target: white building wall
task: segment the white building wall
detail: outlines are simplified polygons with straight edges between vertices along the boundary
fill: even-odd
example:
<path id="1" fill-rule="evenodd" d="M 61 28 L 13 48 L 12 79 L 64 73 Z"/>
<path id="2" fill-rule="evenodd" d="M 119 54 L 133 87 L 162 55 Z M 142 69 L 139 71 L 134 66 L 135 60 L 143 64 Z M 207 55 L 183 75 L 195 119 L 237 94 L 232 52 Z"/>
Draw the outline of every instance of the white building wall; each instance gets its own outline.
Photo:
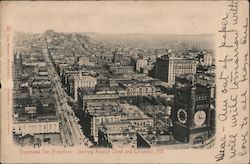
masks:
<path id="1" fill-rule="evenodd" d="M 31 134 L 48 133 L 58 133 L 60 132 L 59 127 L 59 122 L 57 121 L 53 122 L 30 122 L 14 123 L 13 126 L 13 131 L 17 134 Z"/>

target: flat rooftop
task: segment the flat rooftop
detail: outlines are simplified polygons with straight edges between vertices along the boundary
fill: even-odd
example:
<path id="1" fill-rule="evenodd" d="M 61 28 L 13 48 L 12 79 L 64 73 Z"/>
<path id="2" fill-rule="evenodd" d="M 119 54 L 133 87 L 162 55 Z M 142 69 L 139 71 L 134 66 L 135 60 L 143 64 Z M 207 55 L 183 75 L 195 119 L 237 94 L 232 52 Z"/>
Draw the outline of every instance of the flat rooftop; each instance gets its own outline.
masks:
<path id="1" fill-rule="evenodd" d="M 55 115 L 42 115 L 32 114 L 29 114 L 25 115 L 21 115 L 17 117 L 14 117 L 13 119 L 14 123 L 25 123 L 40 122 L 52 122 L 59 121 L 59 118 Z"/>
<path id="2" fill-rule="evenodd" d="M 121 115 L 121 111 L 117 103 L 113 102 L 92 102 L 94 103 L 89 103 L 86 110 L 87 110 L 90 115 L 95 116 L 117 116 Z"/>
<path id="3" fill-rule="evenodd" d="M 120 107 L 122 111 L 122 115 L 124 119 L 144 119 L 149 118 L 148 116 L 144 114 L 144 112 L 140 110 L 137 106 L 128 104 L 127 103 L 125 104 L 120 104 Z"/>

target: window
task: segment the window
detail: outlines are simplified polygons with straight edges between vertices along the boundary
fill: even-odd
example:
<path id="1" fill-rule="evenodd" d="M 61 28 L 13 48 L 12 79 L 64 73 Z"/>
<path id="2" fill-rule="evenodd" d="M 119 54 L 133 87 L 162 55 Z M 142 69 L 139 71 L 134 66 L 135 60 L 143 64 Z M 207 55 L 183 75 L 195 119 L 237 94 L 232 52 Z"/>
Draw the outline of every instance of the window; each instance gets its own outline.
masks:
<path id="1" fill-rule="evenodd" d="M 202 137 L 197 137 L 199 138 L 196 138 L 193 142 L 194 145 L 199 144 L 203 144 L 203 140 Z"/>

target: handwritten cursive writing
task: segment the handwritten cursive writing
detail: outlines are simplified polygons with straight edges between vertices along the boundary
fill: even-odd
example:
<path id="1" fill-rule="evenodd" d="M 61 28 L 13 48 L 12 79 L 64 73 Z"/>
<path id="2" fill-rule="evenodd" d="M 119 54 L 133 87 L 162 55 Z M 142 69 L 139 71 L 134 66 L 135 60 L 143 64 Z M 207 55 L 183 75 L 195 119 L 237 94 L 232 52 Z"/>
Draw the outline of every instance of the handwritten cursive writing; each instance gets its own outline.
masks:
<path id="1" fill-rule="evenodd" d="M 230 99 L 232 103 L 232 104 L 227 107 L 231 108 L 230 112 L 232 113 L 232 117 L 231 120 L 232 118 L 232 123 L 231 127 L 235 127 L 237 124 L 238 109 L 237 106 L 238 100 L 237 102 L 238 96 L 239 95 L 235 95 L 235 97 L 234 97 L 231 95 Z"/>
<path id="2" fill-rule="evenodd" d="M 223 80 L 224 81 L 223 84 L 223 89 L 220 91 L 223 93 L 227 93 L 228 91 L 228 82 L 229 76 L 224 76 L 224 72 L 222 71 L 220 75 L 219 80 Z"/>
<path id="3" fill-rule="evenodd" d="M 230 12 L 231 14 L 232 12 L 232 17 L 233 25 L 236 25 L 238 22 L 238 7 L 239 1 L 237 0 L 230 0 L 231 3 L 229 4 Z"/>
<path id="4" fill-rule="evenodd" d="M 240 82 L 243 82 L 247 80 L 248 78 L 247 79 L 248 75 L 247 77 L 248 71 L 247 73 L 248 59 L 248 54 L 247 52 L 244 56 L 244 62 L 242 70 L 242 73 L 243 79 L 240 80 Z"/>
<path id="5" fill-rule="evenodd" d="M 248 126 L 248 117 L 244 117 L 243 122 L 240 124 L 239 125 L 241 128 L 242 130 L 247 124 Z"/>
<path id="6" fill-rule="evenodd" d="M 221 29 L 217 31 L 220 33 L 222 33 L 223 41 L 219 47 L 219 48 L 224 47 L 233 47 L 233 45 L 227 44 L 227 38 L 228 34 L 234 32 L 234 30 L 228 30 L 228 13 L 225 14 L 227 15 L 223 18 L 222 19 L 221 25 L 222 25 Z"/>
<path id="7" fill-rule="evenodd" d="M 225 155 L 226 140 L 226 136 L 225 133 L 221 139 L 220 138 L 221 144 L 220 145 L 220 149 L 219 153 L 215 156 L 217 162 L 218 161 L 223 160 Z"/>
<path id="8" fill-rule="evenodd" d="M 234 61 L 236 66 L 234 68 L 234 75 L 231 77 L 235 77 L 233 79 L 233 84 L 235 86 L 229 89 L 237 89 L 239 88 L 238 83 L 239 83 L 238 80 L 239 76 L 238 75 L 239 72 L 238 71 L 239 66 L 238 62 L 239 64 L 238 50 L 239 46 L 237 45 L 239 44 L 238 41 L 238 32 L 239 31 L 235 30 L 235 36 L 234 40 L 235 38 L 234 45 L 235 43 L 234 47 L 235 47 L 233 51 L 234 51 L 234 56 L 235 60 Z"/>
<path id="9" fill-rule="evenodd" d="M 243 45 L 246 44 L 247 40 L 248 33 L 247 29 L 248 31 L 248 18 L 246 18 L 246 24 L 242 26 L 244 29 L 243 37 L 240 39 L 240 43 Z"/>
<path id="10" fill-rule="evenodd" d="M 229 135 L 229 142 L 228 146 L 230 151 L 230 158 L 232 158 L 236 156 L 236 151 L 237 153 L 236 147 L 237 133 L 233 135 Z"/>
<path id="11" fill-rule="evenodd" d="M 241 138 L 242 143 L 241 148 L 241 152 L 238 153 L 239 157 L 240 156 L 246 155 L 247 151 L 246 150 L 246 146 L 248 134 L 248 130 L 246 133 L 241 135 L 242 140 Z"/>
<path id="12" fill-rule="evenodd" d="M 224 128 L 219 129 L 219 136 L 217 144 L 218 151 L 215 155 L 216 162 L 230 159 L 236 161 L 243 159 L 241 156 L 247 156 L 249 153 L 248 149 L 249 141 L 249 121 L 249 100 L 248 96 L 249 92 L 249 54 L 247 45 L 249 42 L 249 16 L 243 13 L 248 10 L 242 10 L 244 5 L 240 0 L 230 0 L 226 1 L 226 7 L 219 24 L 218 30 L 219 40 L 217 44 L 217 47 L 219 71 L 217 76 L 218 84 L 218 91 L 220 98 L 218 101 L 218 107 L 216 116 L 219 126 Z"/>
<path id="13" fill-rule="evenodd" d="M 227 113 L 228 104 L 228 100 L 227 99 L 223 101 L 223 107 L 221 111 L 223 112 L 218 115 L 218 119 L 221 121 L 225 121 L 227 119 L 227 115 L 228 111 Z"/>
<path id="14" fill-rule="evenodd" d="M 243 105 L 242 109 L 245 110 L 247 109 L 246 105 L 247 107 L 247 97 L 246 93 L 247 95 L 247 90 L 245 90 L 241 95 L 242 98 L 243 96 L 243 100 L 241 100 L 241 102 Z"/>
<path id="15" fill-rule="evenodd" d="M 228 59 L 228 55 L 227 54 L 223 60 L 217 60 L 221 63 L 223 63 L 223 69 L 227 69 L 227 64 L 233 60 L 234 59 L 229 58 L 231 59 Z"/>

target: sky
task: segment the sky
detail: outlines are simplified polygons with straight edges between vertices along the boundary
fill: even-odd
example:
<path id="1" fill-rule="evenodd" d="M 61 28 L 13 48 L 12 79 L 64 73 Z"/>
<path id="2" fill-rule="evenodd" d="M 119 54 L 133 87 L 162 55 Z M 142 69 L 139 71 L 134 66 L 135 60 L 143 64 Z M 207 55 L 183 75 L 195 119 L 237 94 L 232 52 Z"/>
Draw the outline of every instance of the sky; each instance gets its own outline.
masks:
<path id="1" fill-rule="evenodd" d="M 214 33 L 215 30 L 216 18 L 221 10 L 221 6 L 217 0 L 217 3 L 209 1 L 185 1 L 155 1 L 157 2 L 149 1 L 98 1 L 78 2 L 74 1 L 68 2 L 43 2 L 39 2 L 6 2 L 6 4 L 2 5 L 2 23 L 10 25 L 14 31 L 33 32 L 43 32 L 48 29 L 53 29 L 59 32 L 87 32 L 110 33 L 135 33 L 158 34 L 195 34 Z"/>

